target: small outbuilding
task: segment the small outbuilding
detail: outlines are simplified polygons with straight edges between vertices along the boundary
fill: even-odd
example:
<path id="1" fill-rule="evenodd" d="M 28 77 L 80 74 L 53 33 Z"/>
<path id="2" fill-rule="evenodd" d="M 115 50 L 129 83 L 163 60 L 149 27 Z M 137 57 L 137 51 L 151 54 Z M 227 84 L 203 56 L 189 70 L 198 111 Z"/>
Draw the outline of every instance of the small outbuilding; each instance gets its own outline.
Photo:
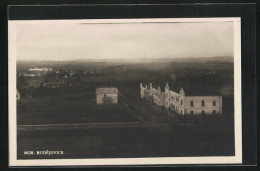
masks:
<path id="1" fill-rule="evenodd" d="M 96 100 L 97 104 L 118 104 L 118 88 L 114 87 L 105 87 L 103 88 L 96 88 Z"/>

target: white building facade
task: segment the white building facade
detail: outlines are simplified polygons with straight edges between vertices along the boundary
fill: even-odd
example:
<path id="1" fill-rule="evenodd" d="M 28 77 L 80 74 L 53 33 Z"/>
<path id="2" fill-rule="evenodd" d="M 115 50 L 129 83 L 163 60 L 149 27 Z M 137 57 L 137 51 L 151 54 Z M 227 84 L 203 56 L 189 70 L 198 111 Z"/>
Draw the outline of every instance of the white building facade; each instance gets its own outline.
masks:
<path id="1" fill-rule="evenodd" d="M 170 90 L 168 82 L 165 87 L 165 108 L 169 110 L 176 112 L 174 113 L 183 114 L 184 116 L 185 112 L 185 107 L 184 103 L 185 97 L 185 93 L 183 89 L 181 89 L 179 93 L 175 92 L 171 90 Z"/>
<path id="2" fill-rule="evenodd" d="M 158 88 L 153 87 L 152 83 L 149 84 L 149 89 L 147 85 L 143 86 L 142 82 L 141 84 L 140 82 L 140 90 L 141 98 L 145 99 L 156 105 L 161 107 L 165 106 L 165 92 L 162 91 L 160 86 L 156 87 Z"/>
<path id="3" fill-rule="evenodd" d="M 185 113 L 188 114 L 194 115 L 201 114 L 222 114 L 222 96 L 189 96 L 185 97 L 184 105 L 185 107 Z"/>
<path id="4" fill-rule="evenodd" d="M 141 82 L 140 86 L 141 94 L 141 98 L 143 98 L 148 99 L 152 97 L 153 103 L 154 103 L 158 106 L 165 106 L 165 108 L 169 111 L 171 111 L 180 115 L 184 115 L 213 114 L 222 114 L 222 96 L 189 96 L 185 95 L 185 91 L 182 87 L 179 92 L 174 92 L 176 91 L 171 90 L 168 83 L 166 83 L 165 88 L 165 92 L 162 92 L 160 87 L 158 87 L 158 89 L 153 88 L 151 83 L 148 91 L 147 86 L 144 87 Z M 145 92 L 149 92 L 150 93 L 145 93 Z M 148 96 L 150 97 L 145 97 Z"/>

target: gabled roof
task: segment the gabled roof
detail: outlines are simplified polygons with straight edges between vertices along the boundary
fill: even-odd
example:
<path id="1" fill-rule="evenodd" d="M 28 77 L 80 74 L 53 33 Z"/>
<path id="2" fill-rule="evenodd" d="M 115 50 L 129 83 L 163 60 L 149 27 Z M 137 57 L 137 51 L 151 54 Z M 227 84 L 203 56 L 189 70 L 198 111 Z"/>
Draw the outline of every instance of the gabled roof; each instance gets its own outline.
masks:
<path id="1" fill-rule="evenodd" d="M 99 94 L 117 94 L 118 92 L 118 88 L 114 87 L 105 87 L 101 88 L 96 88 L 96 93 Z"/>
<path id="2" fill-rule="evenodd" d="M 170 85 L 170 90 L 171 90 L 177 93 L 180 93 L 180 91 L 183 87 L 184 93 L 185 91 L 185 96 L 220 96 L 220 92 L 217 90 L 216 90 L 204 85 L 179 85 L 175 84 L 177 85 Z"/>
<path id="3" fill-rule="evenodd" d="M 144 87 L 147 85 L 148 88 L 150 88 L 150 83 L 152 83 L 152 87 L 156 89 L 158 89 L 159 85 L 161 89 L 161 91 L 165 91 L 164 90 L 166 83 L 165 81 L 143 81 L 142 84 L 143 88 Z"/>
<path id="4" fill-rule="evenodd" d="M 205 85 L 201 85 L 183 84 L 171 81 L 169 81 L 168 84 L 169 84 L 169 88 L 170 90 L 175 92 L 179 94 L 182 88 L 184 90 L 185 96 L 220 96 L 221 94 L 219 90 L 213 89 L 210 87 Z M 163 92 L 165 91 L 165 87 L 167 83 L 167 81 L 146 81 L 141 83 L 145 88 L 145 85 L 147 85 L 149 90 L 149 86 L 151 82 L 153 86 L 153 88 L 158 89 L 158 85 L 159 86 L 161 87 L 161 91 Z"/>
<path id="5" fill-rule="evenodd" d="M 183 88 L 185 92 L 185 95 L 188 96 L 221 96 L 220 91 L 215 89 L 209 88 L 211 87 L 203 86 L 195 86 L 189 85 L 191 86 L 184 86 Z"/>

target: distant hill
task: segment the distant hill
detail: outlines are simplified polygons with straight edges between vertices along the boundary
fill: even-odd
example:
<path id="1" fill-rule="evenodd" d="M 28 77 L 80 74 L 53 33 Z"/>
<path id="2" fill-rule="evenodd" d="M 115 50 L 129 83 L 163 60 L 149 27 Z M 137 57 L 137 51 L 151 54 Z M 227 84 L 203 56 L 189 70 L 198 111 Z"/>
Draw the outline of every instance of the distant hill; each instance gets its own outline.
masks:
<path id="1" fill-rule="evenodd" d="M 126 63 L 130 63 L 149 62 L 233 62 L 233 57 L 200 57 L 196 58 L 141 58 L 129 59 L 125 58 L 117 59 L 83 59 L 64 61 L 45 61 L 31 60 L 17 61 L 17 63 L 29 63 L 27 64 L 33 63 L 52 64 L 58 64 L 65 63 L 63 64 L 72 63 L 93 62 L 108 63 L 113 63 L 117 62 Z"/>
<path id="2" fill-rule="evenodd" d="M 125 58 L 117 59 L 84 59 L 65 61 L 39 61 L 35 60 L 21 61 L 17 61 L 18 64 L 32 64 L 32 63 L 36 64 L 47 65 L 64 64 L 68 64 L 85 63 L 146 63 L 157 62 L 161 63 L 178 62 L 183 63 L 181 62 L 190 63 L 205 63 L 209 62 L 226 63 L 233 63 L 233 57 L 199 57 L 197 58 L 147 58 L 123 59 Z"/>

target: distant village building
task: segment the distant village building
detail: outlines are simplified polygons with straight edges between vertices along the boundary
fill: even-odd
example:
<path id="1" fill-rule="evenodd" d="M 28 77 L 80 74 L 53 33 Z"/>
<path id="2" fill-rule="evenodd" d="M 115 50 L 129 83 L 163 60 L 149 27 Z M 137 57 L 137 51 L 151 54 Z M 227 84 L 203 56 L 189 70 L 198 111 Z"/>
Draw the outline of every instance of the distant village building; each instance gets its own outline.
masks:
<path id="1" fill-rule="evenodd" d="M 141 82 L 140 87 L 141 98 L 148 99 L 152 100 L 156 105 L 161 106 L 159 105 L 164 106 L 167 110 L 172 111 L 178 114 L 184 115 L 211 114 L 222 114 L 222 96 L 202 95 L 199 94 L 201 93 L 205 94 L 204 92 L 194 91 L 196 93 L 191 93 L 187 95 L 185 93 L 184 89 L 182 88 L 181 87 L 179 91 L 170 89 L 169 85 L 170 84 L 166 83 L 165 88 L 165 92 L 162 92 L 160 87 L 158 87 L 158 89 L 153 88 L 152 84 L 150 82 L 150 85 L 149 90 L 147 84 L 145 87 Z"/>
<path id="2" fill-rule="evenodd" d="M 63 87 L 67 85 L 67 83 L 63 81 L 64 82 L 55 82 L 47 83 L 43 83 L 43 87 L 50 88 L 56 88 Z"/>
<path id="3" fill-rule="evenodd" d="M 24 76 L 31 77 L 41 77 L 41 76 L 46 74 L 51 71 L 52 73 L 52 69 L 50 68 L 40 68 L 37 67 L 33 68 L 28 69 L 28 70 L 25 74 L 24 72 Z"/>
<path id="4" fill-rule="evenodd" d="M 108 67 L 104 70 L 106 70 L 106 72 L 115 73 L 123 73 L 127 71 L 128 69 L 128 65 L 122 64 L 116 64 L 112 65 Z"/>
<path id="5" fill-rule="evenodd" d="M 16 94 L 16 99 L 19 100 L 20 100 L 21 96 L 20 98 L 20 93 L 17 89 Z"/>
<path id="6" fill-rule="evenodd" d="M 96 100 L 97 104 L 118 104 L 118 89 L 115 87 L 108 87 L 104 88 L 97 88 L 96 91 Z"/>
<path id="7" fill-rule="evenodd" d="M 33 73 L 24 73 L 23 76 L 26 77 L 35 77 L 37 75 Z"/>
<path id="8" fill-rule="evenodd" d="M 36 67 L 34 68 L 30 68 L 29 71 L 36 72 L 45 72 L 52 71 L 52 69 L 50 68 L 40 68 Z"/>
<path id="9" fill-rule="evenodd" d="M 126 65 L 120 64 L 116 64 L 112 66 L 112 70 L 117 73 L 121 73 L 125 72 L 128 68 L 128 66 Z"/>

